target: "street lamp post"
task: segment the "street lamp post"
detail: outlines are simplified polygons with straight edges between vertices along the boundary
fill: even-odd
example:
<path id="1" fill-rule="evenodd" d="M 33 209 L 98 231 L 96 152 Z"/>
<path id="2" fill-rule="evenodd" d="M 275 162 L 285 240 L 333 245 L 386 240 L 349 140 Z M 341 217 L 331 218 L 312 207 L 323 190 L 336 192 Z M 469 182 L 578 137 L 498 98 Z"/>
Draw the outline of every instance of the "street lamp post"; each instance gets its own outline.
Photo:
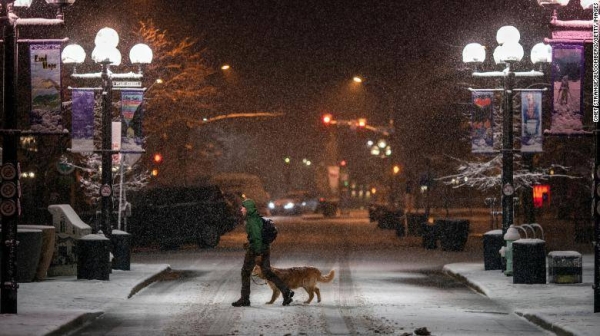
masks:
<path id="1" fill-rule="evenodd" d="M 504 26 L 498 30 L 496 38 L 499 45 L 494 52 L 494 59 L 496 63 L 504 66 L 503 71 L 485 72 L 474 71 L 472 76 L 481 78 L 490 77 L 503 79 L 503 89 L 485 89 L 481 91 L 501 91 L 503 95 L 503 120 L 502 125 L 503 129 L 502 144 L 502 175 L 501 179 L 502 195 L 501 199 L 502 209 L 502 230 L 504 235 L 514 220 L 514 211 L 513 156 L 513 99 L 515 91 L 526 91 L 532 89 L 515 89 L 515 77 L 540 77 L 544 75 L 541 71 L 517 72 L 513 70 L 512 65 L 523 58 L 523 47 L 519 44 L 520 34 L 514 26 Z M 486 53 L 484 47 L 477 43 L 470 43 L 463 49 L 463 63 L 482 63 L 485 59 Z M 550 58 L 550 47 L 539 44 L 532 49 L 531 59 L 533 63 L 548 62 Z M 480 91 L 474 89 L 468 89 L 472 91 Z"/>
<path id="2" fill-rule="evenodd" d="M 92 53 L 92 59 L 102 66 L 100 73 L 90 73 L 80 74 L 76 72 L 75 67 L 72 77 L 78 79 L 101 79 L 101 88 L 92 88 L 96 90 L 101 90 L 102 96 L 102 127 L 102 145 L 100 150 L 101 156 L 101 184 L 100 188 L 101 206 L 100 228 L 109 239 L 112 232 L 112 219 L 113 205 L 112 198 L 114 194 L 112 182 L 112 155 L 121 152 L 112 150 L 112 115 L 111 111 L 112 103 L 113 79 L 141 80 L 143 78 L 142 65 L 151 63 L 153 55 L 151 50 L 146 44 L 137 44 L 130 50 L 130 59 L 132 64 L 139 65 L 137 74 L 132 72 L 119 74 L 110 71 L 110 65 L 118 66 L 121 62 L 121 55 L 117 48 L 119 38 L 117 32 L 110 28 L 103 28 L 97 33 L 95 41 L 96 45 Z M 68 64 L 79 64 L 85 62 L 86 54 L 82 47 L 76 44 L 71 44 L 64 49 L 62 55 L 62 62 Z"/>
<path id="3" fill-rule="evenodd" d="M 384 164 L 384 176 L 385 180 L 384 183 L 387 183 L 389 187 L 388 204 L 391 210 L 395 208 L 395 198 L 393 195 L 395 191 L 394 184 L 394 180 L 395 176 L 400 172 L 398 171 L 394 171 L 394 167 L 396 167 L 391 157 L 393 151 L 390 143 L 389 142 L 389 133 L 386 132 L 383 137 L 374 142 L 370 140 L 367 143 L 370 153 L 373 157 L 378 157 L 382 159 Z"/>
<path id="4" fill-rule="evenodd" d="M 14 7 L 30 7 L 32 0 L 1 0 L 0 18 L 3 30 L 3 68 L 4 82 L 3 93 L 4 113 L 2 135 L 3 139 L 2 166 L 0 170 L 2 196 L 0 204 L 0 212 L 2 220 L 1 248 L 3 256 L 0 274 L 0 294 L 1 298 L 0 313 L 5 314 L 17 314 L 17 283 L 16 279 L 17 267 L 17 221 L 20 209 L 19 174 L 19 166 L 17 158 L 17 150 L 19 139 L 23 132 L 18 129 L 17 119 L 18 107 L 17 95 L 18 75 L 18 51 L 17 46 L 19 26 L 43 26 L 64 25 L 62 8 L 72 4 L 76 0 L 46 0 L 47 3 L 58 7 L 56 19 L 24 18 L 18 17 L 14 11 Z"/>

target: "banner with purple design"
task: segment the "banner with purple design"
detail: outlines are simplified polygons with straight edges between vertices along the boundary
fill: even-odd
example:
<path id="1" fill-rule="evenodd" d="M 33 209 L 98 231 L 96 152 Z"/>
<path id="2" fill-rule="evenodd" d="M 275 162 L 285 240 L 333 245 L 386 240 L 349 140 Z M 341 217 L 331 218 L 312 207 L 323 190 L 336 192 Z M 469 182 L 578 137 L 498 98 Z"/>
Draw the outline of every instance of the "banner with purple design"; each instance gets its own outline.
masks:
<path id="1" fill-rule="evenodd" d="M 493 91 L 475 91 L 472 93 L 473 111 L 472 109 L 471 124 L 472 150 L 473 153 L 492 153 L 494 149 L 493 146 L 493 117 L 494 105 L 493 103 L 494 95 Z"/>
<path id="2" fill-rule="evenodd" d="M 567 44 L 553 44 L 552 71 L 553 107 L 551 128 L 549 133 L 554 134 L 563 134 L 567 135 L 572 134 L 584 133 L 582 119 L 583 115 L 582 110 L 582 83 L 584 67 L 583 45 Z"/>
<path id="3" fill-rule="evenodd" d="M 521 152 L 543 152 L 542 145 L 543 140 L 541 127 L 542 115 L 542 95 L 541 91 L 523 91 L 521 94 L 521 114 L 522 118 L 521 147 Z"/>
<path id="4" fill-rule="evenodd" d="M 93 90 L 73 89 L 72 92 L 72 152 L 90 152 L 94 151 L 94 145 L 93 141 L 94 131 L 94 104 L 95 102 Z"/>
<path id="5" fill-rule="evenodd" d="M 36 43 L 30 45 L 31 97 L 31 109 L 30 116 L 31 130 L 36 132 L 49 133 L 64 132 L 64 127 L 62 123 L 61 102 L 60 54 L 61 50 L 61 43 Z"/>

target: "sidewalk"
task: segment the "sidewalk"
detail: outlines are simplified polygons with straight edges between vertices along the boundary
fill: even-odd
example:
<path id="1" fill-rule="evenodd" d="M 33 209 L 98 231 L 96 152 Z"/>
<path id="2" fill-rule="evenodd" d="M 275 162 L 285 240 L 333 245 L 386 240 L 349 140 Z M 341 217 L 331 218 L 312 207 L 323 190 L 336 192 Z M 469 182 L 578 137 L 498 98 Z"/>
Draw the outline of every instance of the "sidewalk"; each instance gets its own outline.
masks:
<path id="1" fill-rule="evenodd" d="M 105 308 L 126 300 L 143 288 L 156 280 L 160 274 L 170 269 L 168 265 L 130 264 L 131 271 L 112 270 L 110 281 L 90 280 L 77 280 L 76 276 L 53 277 L 41 282 L 19 283 L 17 314 L 0 314 L 0 335 L 5 336 L 63 335 L 90 320 L 94 319 L 103 314 Z"/>
<path id="2" fill-rule="evenodd" d="M 582 257 L 583 265 L 583 283 L 579 284 L 513 284 L 513 278 L 504 275 L 498 270 L 485 271 L 482 263 L 459 263 L 445 265 L 444 271 L 449 274 L 467 283 L 474 289 L 506 307 L 514 313 L 525 318 L 531 322 L 558 335 L 596 336 L 600 334 L 600 313 L 594 313 L 593 283 L 594 271 L 594 255 L 585 253 Z"/>
<path id="3" fill-rule="evenodd" d="M 20 284 L 18 302 L 18 315 L 8 314 L 0 315 L 0 336 L 49 335 L 62 335 L 88 321 L 100 316 L 106 308 L 124 301 L 157 279 L 161 273 L 170 270 L 168 265 L 131 264 L 131 271 L 113 270 L 109 281 L 87 280 L 77 280 L 75 276 L 52 278 L 42 282 Z M 593 255 L 583 255 L 583 283 L 568 285 L 547 284 L 543 285 L 514 285 L 511 277 L 507 277 L 499 271 L 484 271 L 483 263 L 461 263 L 449 264 L 444 267 L 445 272 L 466 282 L 472 287 L 505 307 L 512 312 L 527 319 L 532 323 L 559 335 L 596 336 L 600 328 L 600 313 L 593 314 Z"/>

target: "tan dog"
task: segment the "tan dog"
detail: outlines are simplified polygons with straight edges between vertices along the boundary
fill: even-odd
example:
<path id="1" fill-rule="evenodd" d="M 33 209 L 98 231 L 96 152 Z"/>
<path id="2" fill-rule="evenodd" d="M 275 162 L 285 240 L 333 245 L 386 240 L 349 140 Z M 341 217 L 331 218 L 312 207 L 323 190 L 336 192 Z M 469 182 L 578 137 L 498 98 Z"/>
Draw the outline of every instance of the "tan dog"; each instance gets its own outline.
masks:
<path id="1" fill-rule="evenodd" d="M 333 280 L 335 272 L 332 269 L 327 275 L 322 276 L 321 272 L 315 267 L 297 267 L 282 269 L 271 267 L 271 270 L 291 289 L 296 289 L 300 287 L 305 289 L 309 296 L 308 300 L 303 303 L 309 304 L 314 297 L 314 293 L 316 293 L 318 302 L 321 302 L 320 290 L 317 286 L 317 282 L 322 282 L 327 283 Z M 280 294 L 279 290 L 272 282 L 267 281 L 268 284 L 273 292 L 271 300 L 266 304 L 273 304 Z M 266 280 L 259 266 L 258 265 L 254 267 L 253 274 L 254 275 Z"/>

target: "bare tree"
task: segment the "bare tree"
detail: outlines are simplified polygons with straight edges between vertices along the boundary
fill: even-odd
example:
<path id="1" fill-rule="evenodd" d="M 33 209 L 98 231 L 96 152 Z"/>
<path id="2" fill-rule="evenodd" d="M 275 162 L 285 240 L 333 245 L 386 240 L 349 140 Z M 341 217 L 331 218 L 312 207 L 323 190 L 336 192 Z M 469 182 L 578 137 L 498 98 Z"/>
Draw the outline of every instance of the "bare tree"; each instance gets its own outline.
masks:
<path id="1" fill-rule="evenodd" d="M 165 31 L 158 28 L 151 22 L 142 22 L 136 33 L 142 41 L 150 46 L 155 56 L 153 62 L 145 70 L 145 77 L 153 81 L 146 93 L 145 101 L 144 132 L 147 136 L 145 149 L 151 155 L 145 155 L 144 159 L 148 165 L 152 165 L 151 159 L 154 153 L 161 153 L 164 159 L 158 168 L 159 175 L 154 178 L 155 184 L 184 185 L 209 175 L 212 159 L 223 151 L 219 141 L 208 134 L 199 133 L 198 126 L 203 119 L 219 115 L 216 108 L 217 88 L 209 82 L 209 77 L 216 72 L 208 63 L 206 55 L 207 50 L 201 46 L 199 40 L 188 38 L 176 40 Z M 158 78 L 162 83 L 155 83 Z"/>

